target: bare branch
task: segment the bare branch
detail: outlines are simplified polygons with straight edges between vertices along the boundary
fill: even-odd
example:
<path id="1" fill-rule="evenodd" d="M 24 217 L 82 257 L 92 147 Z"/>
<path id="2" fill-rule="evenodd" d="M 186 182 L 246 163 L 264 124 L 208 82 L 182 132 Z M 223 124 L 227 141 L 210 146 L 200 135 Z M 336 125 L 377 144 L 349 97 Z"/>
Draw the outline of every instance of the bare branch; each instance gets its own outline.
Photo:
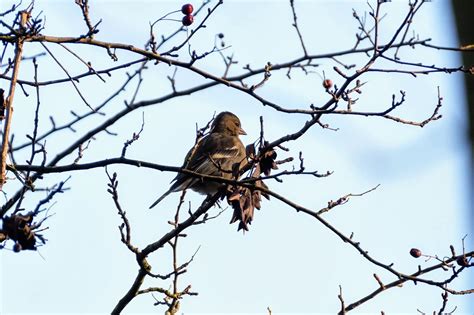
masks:
<path id="1" fill-rule="evenodd" d="M 3 132 L 2 139 L 2 143 L 0 157 L 0 187 L 1 189 L 6 181 L 6 163 L 7 157 L 9 150 L 9 136 L 11 127 L 13 111 L 13 103 L 15 92 L 15 88 L 19 72 L 21 60 L 23 52 L 23 47 L 24 41 L 21 37 L 16 41 L 15 48 L 15 57 L 14 62 L 12 79 L 10 82 L 10 88 L 8 96 L 5 101 L 5 119 Z M 26 24 L 30 16 L 30 12 L 26 11 L 20 11 L 20 26 L 24 27 Z"/>

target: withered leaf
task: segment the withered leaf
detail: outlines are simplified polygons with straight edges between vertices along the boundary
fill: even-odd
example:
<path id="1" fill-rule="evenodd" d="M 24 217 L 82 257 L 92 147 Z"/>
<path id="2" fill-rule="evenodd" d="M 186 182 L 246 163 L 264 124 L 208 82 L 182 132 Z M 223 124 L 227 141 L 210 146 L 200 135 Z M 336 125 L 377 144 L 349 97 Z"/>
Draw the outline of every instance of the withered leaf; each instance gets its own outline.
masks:
<path id="1" fill-rule="evenodd" d="M 229 186 L 226 195 L 228 203 L 233 207 L 233 214 L 230 223 L 239 222 L 238 227 L 238 231 L 242 230 L 247 231 L 250 229 L 248 227 L 253 220 L 255 208 L 261 209 L 262 196 L 269 200 L 269 195 L 251 187 L 241 187 Z M 271 170 L 278 169 L 275 159 L 277 158 L 277 154 L 273 149 L 265 152 L 261 157 L 258 157 L 255 152 L 255 146 L 252 144 L 246 146 L 247 157 L 255 162 L 250 178 L 259 179 L 262 173 L 269 177 Z M 261 180 L 255 180 L 254 184 L 256 188 L 261 188 L 268 189 L 267 185 Z M 268 145 L 268 142 L 264 142 L 264 147 Z"/>
<path id="2" fill-rule="evenodd" d="M 254 144 L 250 144 L 246 146 L 246 154 L 247 158 L 249 158 L 253 159 L 255 157 L 256 151 L 255 153 L 255 148 Z"/>
<path id="3" fill-rule="evenodd" d="M 7 216 L 3 218 L 3 228 L 2 233 L 6 234 L 6 236 L 14 241 L 21 250 L 29 249 L 30 250 L 36 250 L 36 241 L 35 234 L 32 228 L 33 217 L 33 213 L 29 213 L 25 215 L 19 214 L 15 214 L 11 216 Z"/>

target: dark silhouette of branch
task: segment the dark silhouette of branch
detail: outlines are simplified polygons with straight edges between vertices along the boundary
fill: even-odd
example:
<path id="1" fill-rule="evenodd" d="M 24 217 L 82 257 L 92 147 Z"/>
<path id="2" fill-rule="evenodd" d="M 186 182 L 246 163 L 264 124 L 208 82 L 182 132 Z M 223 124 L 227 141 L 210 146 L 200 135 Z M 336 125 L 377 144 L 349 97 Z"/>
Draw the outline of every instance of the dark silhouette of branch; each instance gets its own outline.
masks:
<path id="1" fill-rule="evenodd" d="M 410 76 L 474 72 L 473 67 L 461 66 L 431 65 L 422 59 L 409 60 L 402 58 L 401 50 L 421 48 L 435 50 L 474 52 L 472 47 L 447 47 L 433 44 L 431 39 L 419 36 L 412 32 L 415 18 L 426 0 L 409 1 L 407 10 L 391 33 L 384 33 L 382 7 L 385 1 L 377 1 L 362 18 L 355 10 L 353 16 L 357 25 L 355 44 L 349 49 L 312 55 L 302 35 L 294 0 L 290 0 L 291 20 L 302 50 L 298 55 L 282 60 L 267 60 L 255 68 L 244 62 L 240 69 L 236 69 L 238 54 L 228 53 L 230 46 L 220 29 L 211 36 L 210 50 L 192 50 L 193 43 L 215 14 L 224 1 L 217 0 L 212 6 L 205 0 L 192 16 L 203 13 L 193 29 L 182 25 L 156 40 L 154 25 L 179 10 L 168 13 L 150 25 L 149 37 L 143 48 L 124 42 L 113 42 L 95 39 L 101 19 L 94 25 L 91 20 L 88 0 L 76 0 L 87 29 L 83 35 L 59 37 L 42 33 L 44 24 L 40 18 L 31 18 L 32 3 L 26 11 L 19 11 L 16 5 L 2 13 L 0 41 L 4 47 L 0 57 L 1 79 L 11 83 L 7 97 L 0 88 L 0 119 L 4 119 L 0 182 L 4 185 L 8 169 L 18 181 L 10 183 L 17 193 L 5 193 L 5 202 L 0 209 L 0 216 L 7 228 L 0 229 L 0 242 L 14 240 L 16 249 L 36 249 L 36 239 L 45 243 L 39 228 L 47 217 L 37 222 L 32 220 L 56 194 L 65 191 L 64 182 L 52 187 L 46 198 L 42 199 L 31 213 L 23 214 L 22 201 L 37 190 L 34 184 L 53 174 L 105 168 L 108 179 L 108 190 L 121 222 L 119 226 L 120 240 L 135 258 L 139 269 L 130 286 L 113 308 L 112 314 L 120 314 L 136 296 L 149 293 L 161 294 L 154 304 L 166 307 L 169 315 L 177 313 L 183 297 L 198 294 L 191 290 L 190 284 L 180 288 L 179 277 L 186 272 L 195 255 L 183 262 L 178 261 L 179 246 L 193 227 L 198 228 L 223 212 L 210 216 L 207 211 L 225 197 L 234 210 L 232 221 L 240 221 L 239 229 L 247 230 L 252 220 L 254 208 L 261 209 L 262 196 L 281 201 L 288 208 L 307 215 L 349 246 L 371 266 L 387 272 L 392 279 L 388 281 L 377 272 L 368 281 L 377 283 L 377 289 L 350 303 L 339 286 L 340 314 L 344 314 L 373 299 L 381 293 L 409 281 L 440 289 L 442 298 L 438 313 L 446 312 L 449 295 L 472 294 L 474 289 L 452 289 L 453 282 L 473 266 L 474 252 L 463 249 L 462 254 L 456 254 L 453 246 L 449 257 L 423 254 L 418 248 L 409 252 L 414 257 L 424 257 L 435 260 L 435 264 L 406 273 L 387 261 L 388 257 L 376 258 L 350 234 L 338 229 L 325 215 L 347 205 L 352 198 L 363 196 L 377 189 L 378 185 L 361 193 L 345 193 L 318 208 L 308 208 L 268 187 L 265 183 L 279 183 L 287 176 L 309 175 L 316 178 L 329 176 L 332 172 L 321 173 L 306 169 L 302 152 L 276 161 L 278 150 L 289 152 L 289 142 L 303 139 L 313 127 L 336 131 L 324 118 L 345 117 L 359 118 L 376 117 L 407 125 L 422 127 L 441 118 L 442 96 L 438 88 L 432 111 L 420 122 L 396 115 L 398 110 L 409 102 L 409 95 L 403 90 L 375 110 L 364 110 L 358 95 L 365 92 L 367 77 Z M 205 175 L 178 167 L 125 158 L 144 129 L 144 114 L 140 130 L 111 131 L 118 121 L 132 129 L 126 119 L 135 111 L 210 89 L 220 84 L 286 117 L 304 116 L 304 122 L 270 140 L 265 138 L 263 120 L 260 116 L 260 138 L 247 146 L 247 162 L 244 168 L 233 171 L 234 179 Z M 185 190 L 181 196 L 173 219 L 168 222 L 171 228 L 141 248 L 133 244 L 132 234 L 139 232 L 127 218 L 127 213 L 119 201 L 118 175 L 107 170 L 111 165 L 124 165 L 185 174 L 202 180 L 222 183 L 222 190 L 206 198 L 196 210 L 190 204 L 187 212 L 183 211 Z M 294 71 L 311 74 L 316 72 L 321 64 L 333 69 L 327 79 L 323 70 L 321 90 L 325 95 L 314 104 L 289 104 L 264 91 L 273 81 L 275 74 L 286 75 L 289 80 L 297 80 Z M 68 91 L 76 91 L 90 109 L 83 113 L 70 112 L 72 116 L 61 124 L 55 122 L 60 119 L 52 113 L 49 118 L 51 126 L 46 128 L 40 118 L 40 89 L 66 83 Z M 13 139 L 24 139 L 10 123 L 16 84 L 28 96 L 27 86 L 34 87 L 37 96 L 31 133 L 21 144 L 13 145 Z M 19 65 L 30 57 L 23 57 L 23 43 L 36 43 L 42 46 L 61 69 L 48 81 L 39 81 L 37 61 L 33 58 L 34 76 L 19 78 Z M 106 78 L 118 73 L 125 73 L 129 67 L 135 67 L 122 83 L 99 105 L 89 104 L 80 90 L 80 79 L 96 76 L 101 80 L 100 84 L 111 83 Z M 94 138 L 116 134 L 124 139 L 121 156 L 81 163 L 85 150 Z M 74 49 L 73 45 L 106 55 L 117 62 L 121 52 L 138 59 L 100 70 Z M 162 73 L 162 77 L 169 80 L 171 86 L 158 90 L 153 99 L 142 99 L 146 70 L 153 67 Z M 75 75 L 66 66 L 62 59 L 52 54 L 48 46 L 59 45 L 68 52 L 81 67 L 86 66 L 88 71 Z M 171 249 L 171 270 L 153 270 L 147 258 L 164 247 Z M 215 73 L 200 62 L 213 54 L 223 62 Z M 169 281 L 167 288 L 161 284 L 143 287 L 146 277 L 159 281 Z M 196 78 L 185 88 L 181 88 L 181 73 Z M 129 98 L 120 103 L 118 98 L 135 81 Z M 211 120 L 205 128 L 197 129 L 196 144 L 212 125 Z M 66 136 L 60 147 L 53 140 L 55 135 Z M 432 276 L 437 270 L 449 271 L 441 278 Z M 6 23 L 8 15 L 17 17 L 10 23 Z M 187 17 L 190 13 L 184 7 L 180 11 Z M 345 58 L 361 57 L 356 63 Z M 78 134 L 69 138 L 65 130 Z M 104 116 L 99 120 L 89 119 L 97 115 Z M 187 34 L 185 38 L 178 38 L 178 34 Z M 7 164 L 7 153 L 12 163 Z M 57 155 L 48 154 L 46 148 Z M 26 164 L 16 163 L 26 159 Z M 78 125 L 89 123 L 85 128 Z"/>
<path id="2" fill-rule="evenodd" d="M 190 214 L 189 218 L 180 223 L 171 231 L 164 235 L 157 241 L 148 245 L 137 254 L 137 260 L 142 261 L 151 253 L 161 248 L 184 230 L 193 225 L 196 220 L 207 212 L 215 203 L 221 195 L 218 193 L 213 196 L 204 200 L 198 209 Z M 151 266 L 147 265 L 145 267 L 141 267 L 131 287 L 123 297 L 119 301 L 111 313 L 112 314 L 120 314 L 121 312 L 139 292 L 140 287 L 143 283 L 145 277 L 151 268 Z"/>
<path id="3" fill-rule="evenodd" d="M 13 72 L 8 96 L 2 105 L 5 110 L 5 121 L 3 130 L 0 157 L 0 187 L 1 189 L 6 181 L 6 169 L 7 157 L 10 145 L 9 140 L 13 111 L 13 102 L 15 93 L 15 89 L 19 72 L 23 50 L 24 38 L 20 38 L 15 41 L 15 57 L 13 63 Z M 18 24 L 24 28 L 30 16 L 30 11 L 21 11 L 18 16 L 19 19 Z"/>

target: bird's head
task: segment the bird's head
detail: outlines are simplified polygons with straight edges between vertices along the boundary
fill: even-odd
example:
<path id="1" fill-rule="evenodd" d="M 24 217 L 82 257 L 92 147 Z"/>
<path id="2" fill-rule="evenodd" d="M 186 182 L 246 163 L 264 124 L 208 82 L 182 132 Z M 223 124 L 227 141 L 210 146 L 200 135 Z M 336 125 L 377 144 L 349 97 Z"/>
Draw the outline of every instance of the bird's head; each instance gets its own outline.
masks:
<path id="1" fill-rule="evenodd" d="M 215 118 L 212 125 L 211 133 L 217 132 L 219 133 L 223 133 L 235 136 L 248 134 L 242 129 L 240 121 L 238 117 L 234 114 L 230 112 L 220 112 Z"/>

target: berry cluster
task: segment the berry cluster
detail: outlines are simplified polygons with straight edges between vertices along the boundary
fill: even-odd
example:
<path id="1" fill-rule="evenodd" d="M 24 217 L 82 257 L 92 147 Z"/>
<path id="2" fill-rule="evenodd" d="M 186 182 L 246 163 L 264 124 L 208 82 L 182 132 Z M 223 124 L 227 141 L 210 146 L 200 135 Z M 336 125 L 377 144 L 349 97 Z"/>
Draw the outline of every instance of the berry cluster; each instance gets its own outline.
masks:
<path id="1" fill-rule="evenodd" d="M 189 4 L 184 4 L 181 9 L 181 12 L 185 15 L 182 19 L 182 23 L 184 26 L 188 26 L 192 24 L 194 20 L 194 15 L 193 17 L 192 13 L 194 9 L 192 5 L 192 4 L 187 3 Z"/>

